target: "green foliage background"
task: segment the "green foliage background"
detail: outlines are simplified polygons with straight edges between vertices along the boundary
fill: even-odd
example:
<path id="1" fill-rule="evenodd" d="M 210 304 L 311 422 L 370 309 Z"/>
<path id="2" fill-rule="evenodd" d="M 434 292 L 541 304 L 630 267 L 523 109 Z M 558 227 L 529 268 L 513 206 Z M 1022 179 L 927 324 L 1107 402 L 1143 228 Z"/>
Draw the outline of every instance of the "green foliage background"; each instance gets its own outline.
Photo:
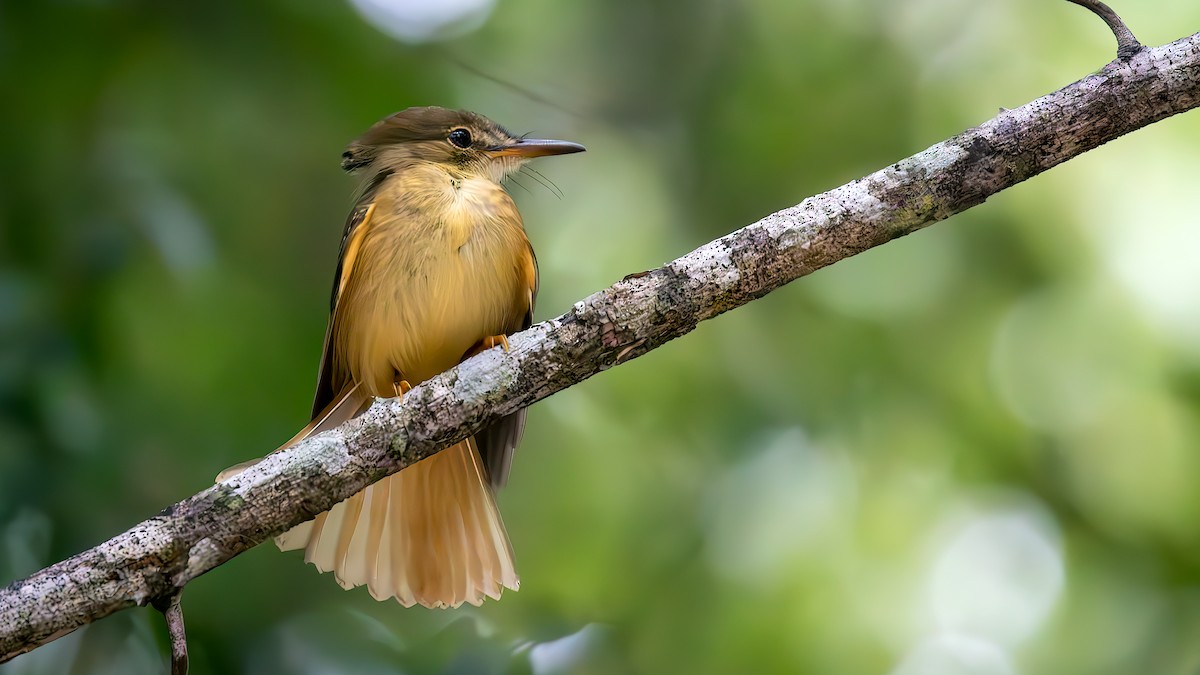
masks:
<path id="1" fill-rule="evenodd" d="M 265 545 L 196 581 L 184 596 L 194 673 L 1115 673 L 1200 671 L 1200 313 L 1199 116 L 1193 113 L 1152 126 L 1006 192 L 964 215 L 813 275 L 651 354 L 536 405 L 502 505 L 523 577 L 522 591 L 478 608 L 431 612 L 375 602 Z M 208 485 L 219 469 L 273 448 L 306 422 L 338 240 L 354 183 L 337 168 L 342 146 L 380 117 L 412 104 L 437 104 L 478 110 L 517 130 L 584 142 L 589 153 L 537 164 L 564 198 L 526 178 L 513 188 L 542 265 L 541 319 L 628 273 L 653 267 L 754 219 L 878 168 L 1099 69 L 1115 51 L 1104 24 L 1067 2 L 911 0 L 602 1 L 500 0 L 481 25 L 444 40 L 409 45 L 388 36 L 344 2 L 10 2 L 0 7 L 0 404 L 0 584 L 86 548 Z M 0 668 L 4 675 L 164 672 L 162 622 L 150 609 L 117 615 Z M 1158 1 L 1114 3 L 1145 43 L 1160 44 L 1200 30 L 1200 4 Z"/>

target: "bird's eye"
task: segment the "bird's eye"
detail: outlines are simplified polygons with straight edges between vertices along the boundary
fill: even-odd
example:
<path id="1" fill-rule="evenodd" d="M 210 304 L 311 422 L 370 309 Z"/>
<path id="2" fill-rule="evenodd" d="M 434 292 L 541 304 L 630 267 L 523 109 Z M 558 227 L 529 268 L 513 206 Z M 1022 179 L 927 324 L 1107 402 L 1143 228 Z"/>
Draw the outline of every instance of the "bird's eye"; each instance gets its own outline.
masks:
<path id="1" fill-rule="evenodd" d="M 473 141 L 470 133 L 467 129 L 459 128 L 450 132 L 448 139 L 453 145 L 464 149 L 469 147 Z"/>

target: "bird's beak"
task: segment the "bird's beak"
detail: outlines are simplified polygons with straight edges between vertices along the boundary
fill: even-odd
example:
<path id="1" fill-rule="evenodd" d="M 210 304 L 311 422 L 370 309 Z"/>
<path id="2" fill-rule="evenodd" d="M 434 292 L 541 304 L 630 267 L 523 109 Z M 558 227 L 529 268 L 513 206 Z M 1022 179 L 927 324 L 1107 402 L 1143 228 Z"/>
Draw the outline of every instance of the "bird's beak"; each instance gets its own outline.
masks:
<path id="1" fill-rule="evenodd" d="M 583 146 L 573 142 L 556 140 L 536 139 L 521 139 L 510 144 L 493 148 L 490 153 L 494 156 L 517 156 L 525 159 L 582 152 L 587 149 Z"/>

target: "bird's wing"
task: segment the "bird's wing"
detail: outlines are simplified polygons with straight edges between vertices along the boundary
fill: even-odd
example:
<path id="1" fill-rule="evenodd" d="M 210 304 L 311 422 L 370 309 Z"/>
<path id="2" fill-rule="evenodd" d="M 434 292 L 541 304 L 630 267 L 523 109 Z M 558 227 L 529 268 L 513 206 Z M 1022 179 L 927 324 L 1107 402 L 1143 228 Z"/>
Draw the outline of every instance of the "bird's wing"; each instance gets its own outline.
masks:
<path id="1" fill-rule="evenodd" d="M 478 434 L 475 438 L 491 484 L 495 488 L 503 487 L 507 481 L 514 452 L 522 437 L 526 419 L 526 410 L 522 409 L 501 419 Z M 539 277 L 536 257 L 531 246 L 524 267 L 528 301 L 528 305 L 526 311 L 519 321 L 509 326 L 506 332 L 510 334 L 529 328 L 532 324 L 535 301 L 539 286 Z"/>
<path id="2" fill-rule="evenodd" d="M 529 258 L 525 270 L 526 279 L 529 290 L 529 299 L 528 308 L 522 324 L 520 330 L 528 329 L 532 324 L 534 308 L 540 284 L 540 275 L 536 256 L 531 244 L 529 245 Z"/>
<path id="3" fill-rule="evenodd" d="M 309 436 L 334 427 L 360 413 L 370 399 L 353 383 L 348 381 L 335 381 L 330 344 L 337 303 L 356 258 L 363 234 L 374 210 L 374 201 L 361 198 L 348 218 L 342 241 L 338 267 L 334 282 L 330 320 L 325 337 L 312 418 L 311 422 L 276 451 L 286 448 Z M 240 463 L 221 472 L 216 480 L 220 482 L 237 475 L 262 460 L 261 458 Z M 339 376 L 338 380 L 347 379 Z"/>
<path id="4" fill-rule="evenodd" d="M 313 404 L 312 415 L 315 420 L 349 383 L 335 372 L 331 344 L 338 304 L 356 263 L 362 242 L 375 209 L 374 190 L 368 189 L 361 196 L 348 216 L 340 246 L 339 259 L 334 278 L 331 296 L 330 314 L 323 345 L 317 385 Z"/>

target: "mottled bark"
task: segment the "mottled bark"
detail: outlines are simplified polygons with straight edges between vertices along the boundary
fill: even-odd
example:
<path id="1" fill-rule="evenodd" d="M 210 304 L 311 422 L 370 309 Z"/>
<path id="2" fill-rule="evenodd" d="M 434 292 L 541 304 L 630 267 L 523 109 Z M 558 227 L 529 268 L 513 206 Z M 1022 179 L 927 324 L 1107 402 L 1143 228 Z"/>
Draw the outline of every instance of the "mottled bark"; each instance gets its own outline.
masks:
<path id="1" fill-rule="evenodd" d="M 271 456 L 242 474 L 180 502 L 113 539 L 0 589 L 0 663 L 117 610 L 172 598 L 193 578 L 328 508 L 379 479 L 476 432 L 494 420 L 689 332 L 701 321 L 742 305 L 810 272 L 909 233 L 981 203 L 991 195 L 1120 136 L 1200 104 L 1200 38 L 1198 34 L 1159 48 L 1130 47 L 1101 71 L 861 179 L 779 211 L 654 270 L 631 276 L 577 303 L 568 312 L 512 337 L 510 353 L 491 350 L 411 390 L 402 402 L 380 399 L 359 419 Z"/>

